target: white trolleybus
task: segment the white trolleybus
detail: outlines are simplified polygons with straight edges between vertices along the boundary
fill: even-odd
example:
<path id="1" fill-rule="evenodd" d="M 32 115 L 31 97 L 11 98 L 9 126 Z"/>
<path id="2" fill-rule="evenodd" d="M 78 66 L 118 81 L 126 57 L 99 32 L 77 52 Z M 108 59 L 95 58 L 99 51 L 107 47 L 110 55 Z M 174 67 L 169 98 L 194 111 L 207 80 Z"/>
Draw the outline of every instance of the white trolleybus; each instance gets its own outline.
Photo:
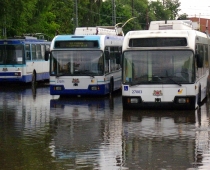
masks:
<path id="1" fill-rule="evenodd" d="M 122 76 L 123 80 L 122 89 L 122 100 L 124 109 L 135 108 L 156 108 L 154 107 L 181 109 L 194 109 L 198 107 L 207 94 L 207 80 L 209 73 L 209 67 L 208 56 L 210 56 L 209 45 L 210 45 L 209 38 L 207 34 L 193 29 L 191 20 L 184 21 L 180 20 L 174 21 L 155 21 L 151 22 L 149 30 L 135 31 L 131 31 L 126 34 L 123 45 L 123 65 L 122 69 L 123 73 Z"/>
<path id="2" fill-rule="evenodd" d="M 87 27 L 81 27 L 76 29 L 74 35 L 59 35 L 55 36 L 52 42 L 50 49 L 50 54 L 46 53 L 46 57 L 50 56 L 50 94 L 53 95 L 98 95 L 103 95 L 111 93 L 116 90 L 120 89 L 122 84 L 121 77 L 122 73 L 121 62 L 122 47 L 124 36 L 119 36 L 115 29 L 111 28 Z"/>
<path id="3" fill-rule="evenodd" d="M 35 83 L 36 81 L 43 80 L 49 80 L 49 61 L 45 61 L 45 51 L 50 48 L 50 41 L 44 40 L 43 38 L 43 34 L 34 34 L 38 37 L 23 35 L 25 36 L 21 36 L 5 39 L 0 40 L 0 82 L 19 82 L 26 83 L 30 82 Z"/>

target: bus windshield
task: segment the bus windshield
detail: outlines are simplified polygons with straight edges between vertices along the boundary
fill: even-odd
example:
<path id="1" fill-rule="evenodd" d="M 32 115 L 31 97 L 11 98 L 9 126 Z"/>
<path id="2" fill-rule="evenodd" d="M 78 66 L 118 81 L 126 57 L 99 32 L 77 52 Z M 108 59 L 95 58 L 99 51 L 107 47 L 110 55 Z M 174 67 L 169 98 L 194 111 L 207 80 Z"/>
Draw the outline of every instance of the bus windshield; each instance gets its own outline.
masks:
<path id="1" fill-rule="evenodd" d="M 163 50 L 153 51 L 128 51 L 124 52 L 123 71 L 123 82 L 133 85 L 144 84 L 152 84 L 150 83 L 159 84 L 171 84 L 192 83 L 195 81 L 195 64 L 193 52 L 189 50 L 182 51 L 170 50 Z"/>
<path id="2" fill-rule="evenodd" d="M 52 51 L 51 65 L 50 70 L 51 75 L 61 76 L 62 75 L 76 75 L 82 76 L 91 75 L 89 76 L 102 75 L 104 72 L 104 65 L 103 52 L 98 50 L 99 51 L 78 51 L 74 50 L 76 51 Z"/>
<path id="3" fill-rule="evenodd" d="M 13 64 L 23 64 L 23 55 L 24 57 L 23 49 L 23 45 L 0 45 L 0 65 Z"/>

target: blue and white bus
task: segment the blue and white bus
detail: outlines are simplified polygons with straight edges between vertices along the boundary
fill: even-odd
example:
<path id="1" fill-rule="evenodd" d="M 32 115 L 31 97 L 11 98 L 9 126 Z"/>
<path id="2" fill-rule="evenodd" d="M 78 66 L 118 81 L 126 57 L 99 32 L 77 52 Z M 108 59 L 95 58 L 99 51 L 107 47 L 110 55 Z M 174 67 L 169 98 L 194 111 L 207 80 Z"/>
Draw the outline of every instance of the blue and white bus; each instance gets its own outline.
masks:
<path id="1" fill-rule="evenodd" d="M 124 37 L 115 35 L 57 35 L 52 41 L 50 49 L 50 94 L 53 95 L 105 95 L 110 93 L 121 88 L 121 76 L 122 72 L 121 67 L 121 60 L 122 46 Z"/>
<path id="2" fill-rule="evenodd" d="M 50 41 L 49 41 L 32 36 L 19 36 L 21 37 L 17 37 L 5 39 L 0 40 L 0 82 L 21 82 L 25 83 L 32 82 L 33 84 L 37 81 L 42 80 L 49 80 L 49 61 L 45 61 L 45 51 L 50 49 L 50 45 Z"/>
<path id="3" fill-rule="evenodd" d="M 162 108 L 187 109 L 196 109 L 208 94 L 208 88 L 207 84 L 208 80 L 209 72 L 210 42 L 209 35 L 200 31 L 194 30 L 190 21 L 157 21 L 151 22 L 149 30 L 133 31 L 128 32 L 125 37 L 123 47 L 123 80 L 122 91 L 123 107 L 124 109 L 133 108 L 154 108 L 158 107 Z"/>

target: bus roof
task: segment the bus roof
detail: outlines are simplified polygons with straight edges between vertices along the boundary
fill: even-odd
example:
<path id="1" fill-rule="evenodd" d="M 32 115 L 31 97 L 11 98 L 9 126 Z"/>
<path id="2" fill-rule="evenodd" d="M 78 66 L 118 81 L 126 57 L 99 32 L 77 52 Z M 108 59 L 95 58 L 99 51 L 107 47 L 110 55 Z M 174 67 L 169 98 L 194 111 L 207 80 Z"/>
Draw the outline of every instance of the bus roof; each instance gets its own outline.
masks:
<path id="1" fill-rule="evenodd" d="M 51 50 L 55 48 L 54 46 L 56 42 L 61 41 L 59 42 L 81 41 L 96 41 L 105 42 L 101 44 L 101 45 L 105 44 L 109 42 L 112 43 L 110 42 L 115 42 L 115 44 L 117 44 L 122 45 L 124 37 L 122 36 L 105 35 L 57 35 L 57 37 L 56 35 L 52 41 L 51 46 Z"/>
<path id="2" fill-rule="evenodd" d="M 121 28 L 120 27 L 110 26 L 98 26 L 94 27 L 77 27 L 75 30 L 74 36 L 75 35 L 109 35 L 120 36 L 124 36 L 124 34 Z"/>
<path id="3" fill-rule="evenodd" d="M 208 35 L 202 32 L 194 30 L 140 30 L 138 31 L 129 31 L 126 35 L 125 37 L 134 38 L 141 37 L 141 38 L 158 37 L 178 37 L 182 36 L 187 37 L 190 35 L 205 37 L 208 37 Z"/>
<path id="4" fill-rule="evenodd" d="M 194 28 L 193 29 L 193 24 L 191 20 L 166 20 L 164 21 L 151 21 L 150 23 L 149 30 L 193 30 Z"/>
<path id="5" fill-rule="evenodd" d="M 146 49 L 155 49 L 156 47 L 152 46 L 134 46 L 131 47 L 129 44 L 131 42 L 137 41 L 138 38 L 140 40 L 137 42 L 147 42 L 146 40 L 144 41 L 143 39 L 148 39 L 148 41 L 151 41 L 153 39 L 173 39 L 177 38 L 177 40 L 181 43 L 180 39 L 184 40 L 185 39 L 187 43 L 187 45 L 174 45 L 172 42 L 171 45 L 163 46 L 157 46 L 158 49 L 159 48 L 183 48 L 194 48 L 196 42 L 203 42 L 207 43 L 209 40 L 209 39 L 208 35 L 202 32 L 194 30 L 141 30 L 137 31 L 129 31 L 126 35 L 123 44 L 123 51 L 126 50 L 130 49 L 134 47 Z"/>
<path id="6" fill-rule="evenodd" d="M 120 36 L 106 35 L 58 35 L 56 36 L 55 36 L 53 40 L 70 40 L 74 39 L 77 40 L 84 39 L 82 40 L 86 39 L 90 40 L 91 39 L 96 39 L 105 38 L 103 39 L 107 38 L 116 39 L 120 39 L 125 38 Z"/>

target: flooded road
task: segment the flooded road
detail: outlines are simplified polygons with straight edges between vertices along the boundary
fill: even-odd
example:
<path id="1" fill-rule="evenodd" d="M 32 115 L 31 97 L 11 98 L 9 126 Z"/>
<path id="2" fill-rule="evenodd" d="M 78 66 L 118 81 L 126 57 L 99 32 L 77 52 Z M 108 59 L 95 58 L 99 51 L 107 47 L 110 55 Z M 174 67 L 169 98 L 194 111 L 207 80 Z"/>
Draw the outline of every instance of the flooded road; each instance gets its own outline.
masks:
<path id="1" fill-rule="evenodd" d="M 122 107 L 121 94 L 117 93 L 111 97 L 107 96 L 103 97 L 86 98 L 82 97 L 78 98 L 61 98 L 58 96 L 51 96 L 47 84 L 33 89 L 30 87 L 0 87 L 0 165 L 2 170 L 82 170 L 117 170 L 122 169 L 141 170 L 176 170 L 209 169 L 210 165 L 210 142 L 209 107 L 210 103 L 208 100 L 196 111 L 139 110 L 123 111 Z"/>

